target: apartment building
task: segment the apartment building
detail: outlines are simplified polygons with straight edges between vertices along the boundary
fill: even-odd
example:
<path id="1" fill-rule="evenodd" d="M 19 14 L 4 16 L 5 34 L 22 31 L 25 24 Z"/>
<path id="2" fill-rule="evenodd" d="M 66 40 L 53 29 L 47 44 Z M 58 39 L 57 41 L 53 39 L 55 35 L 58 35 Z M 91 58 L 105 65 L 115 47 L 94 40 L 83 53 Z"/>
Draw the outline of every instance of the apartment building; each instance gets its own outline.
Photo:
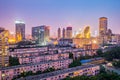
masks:
<path id="1" fill-rule="evenodd" d="M 8 67 L 2 68 L 0 68 L 0 80 L 10 80 L 15 77 L 19 75 L 24 72 L 32 71 L 34 73 L 38 71 L 43 71 L 47 69 L 53 67 L 51 68 L 58 69 L 63 69 L 68 68 L 69 64 L 72 63 L 73 60 L 71 59 L 64 59 L 62 60 L 50 61 L 35 63 L 27 64 L 15 66 Z"/>
<path id="2" fill-rule="evenodd" d="M 34 63 L 39 62 L 49 61 L 53 60 L 57 60 L 68 59 L 69 57 L 69 53 L 64 53 L 50 54 L 45 55 L 47 54 L 43 54 L 35 55 L 35 52 L 34 55 L 28 56 L 24 56 L 17 58 L 19 59 L 19 63 L 22 64 Z"/>
<path id="3" fill-rule="evenodd" d="M 38 75 L 25 77 L 26 78 L 16 79 L 19 80 L 61 80 L 67 77 L 72 77 L 84 75 L 89 76 L 93 76 L 98 74 L 100 69 L 100 66 L 98 65 L 87 65 L 83 66 L 79 66 L 71 68 L 60 70 L 48 73 Z"/>

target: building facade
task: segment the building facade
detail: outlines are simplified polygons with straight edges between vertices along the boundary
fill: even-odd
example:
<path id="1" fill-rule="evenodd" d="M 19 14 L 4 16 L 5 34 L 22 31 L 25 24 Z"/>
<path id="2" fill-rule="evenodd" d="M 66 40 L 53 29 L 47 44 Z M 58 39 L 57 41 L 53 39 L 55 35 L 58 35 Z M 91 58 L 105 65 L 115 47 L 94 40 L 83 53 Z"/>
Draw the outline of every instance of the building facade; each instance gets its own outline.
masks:
<path id="1" fill-rule="evenodd" d="M 36 63 L 27 64 L 15 66 L 3 68 L 0 68 L 0 80 L 11 80 L 19 75 L 24 72 L 33 71 L 31 72 L 36 73 L 38 71 L 44 71 L 49 68 L 54 68 L 55 70 L 60 69 L 64 69 L 68 68 L 69 65 L 72 61 L 72 59 L 65 59 L 61 60 L 51 61 Z"/>
<path id="2" fill-rule="evenodd" d="M 15 22 L 16 32 L 16 42 L 18 42 L 24 40 L 25 40 L 25 23 L 22 21 L 17 21 Z"/>
<path id="3" fill-rule="evenodd" d="M 100 66 L 96 65 L 88 65 L 84 66 L 79 66 L 72 68 L 70 68 L 62 70 L 52 72 L 38 75 L 33 76 L 29 76 L 21 79 L 16 79 L 19 80 L 62 80 L 67 77 L 72 77 L 85 75 L 86 76 L 93 76 L 98 74 L 100 70 Z"/>
<path id="4" fill-rule="evenodd" d="M 99 43 L 100 44 L 105 45 L 103 44 L 107 43 L 107 27 L 108 21 L 106 17 L 103 17 L 99 18 L 99 40 L 100 38 Z"/>
<path id="5" fill-rule="evenodd" d="M 50 29 L 49 28 L 51 27 L 44 25 L 42 26 L 32 27 L 32 36 L 34 40 L 35 38 L 36 43 L 40 45 L 46 45 L 48 43 L 50 34 Z"/>
<path id="6" fill-rule="evenodd" d="M 67 39 L 71 39 L 72 37 L 72 27 L 67 27 L 66 30 L 66 37 Z"/>
<path id="7" fill-rule="evenodd" d="M 20 64 L 37 63 L 37 62 L 44 62 L 45 61 L 63 60 L 63 59 L 68 59 L 69 58 L 69 53 L 58 53 L 58 54 L 43 54 L 41 55 L 39 54 L 38 55 L 36 54 L 36 55 L 30 55 L 30 56 L 28 56 L 26 55 L 26 56 L 22 56 L 18 58 L 19 59 L 19 62 Z M 35 53 L 34 53 L 35 54 Z"/>
<path id="8" fill-rule="evenodd" d="M 63 39 L 66 38 L 66 32 L 65 28 L 63 28 L 62 33 L 62 37 Z"/>
<path id="9" fill-rule="evenodd" d="M 4 67 L 9 65 L 9 57 L 8 44 L 8 38 L 9 32 L 6 30 L 0 28 L 0 67 Z"/>
<path id="10" fill-rule="evenodd" d="M 61 28 L 58 28 L 58 39 L 62 38 L 61 37 Z"/>
<path id="11" fill-rule="evenodd" d="M 106 35 L 107 31 L 107 23 L 108 25 L 107 18 L 106 17 L 103 17 L 99 18 L 99 35 L 102 36 Z"/>

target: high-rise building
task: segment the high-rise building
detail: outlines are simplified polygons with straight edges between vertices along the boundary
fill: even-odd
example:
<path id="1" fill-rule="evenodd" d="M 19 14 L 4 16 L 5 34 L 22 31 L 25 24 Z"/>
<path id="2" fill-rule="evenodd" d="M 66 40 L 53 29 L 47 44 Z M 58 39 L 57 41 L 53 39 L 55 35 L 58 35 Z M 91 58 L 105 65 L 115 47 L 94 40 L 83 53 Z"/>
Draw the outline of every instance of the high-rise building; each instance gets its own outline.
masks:
<path id="1" fill-rule="evenodd" d="M 48 42 L 49 42 L 50 31 L 50 27 L 45 25 L 42 26 L 32 27 L 32 36 L 34 40 L 35 38 L 36 43 L 40 45 L 46 45 L 47 43 Z"/>
<path id="2" fill-rule="evenodd" d="M 101 17 L 99 20 L 99 36 L 103 36 L 106 35 L 107 31 L 107 18 L 105 17 Z"/>
<path id="3" fill-rule="evenodd" d="M 99 40 L 100 38 L 99 44 L 105 45 L 103 44 L 107 43 L 107 18 L 106 17 L 102 17 L 100 18 L 99 19 Z"/>
<path id="4" fill-rule="evenodd" d="M 61 37 L 61 30 L 62 29 L 58 28 L 58 39 L 62 38 Z"/>
<path id="5" fill-rule="evenodd" d="M 65 28 L 63 28 L 62 33 L 62 38 L 66 38 L 66 33 Z"/>
<path id="6" fill-rule="evenodd" d="M 67 27 L 66 30 L 66 38 L 70 39 L 71 37 L 72 39 L 72 27 Z"/>
<path id="7" fill-rule="evenodd" d="M 15 22 L 16 30 L 16 42 L 18 42 L 24 40 L 25 40 L 25 23 L 22 21 L 17 21 Z"/>
<path id="8" fill-rule="evenodd" d="M 8 52 L 9 54 L 8 49 L 8 41 L 9 31 L 2 28 L 0 28 L 0 67 L 8 66 L 9 64 L 9 55 Z"/>

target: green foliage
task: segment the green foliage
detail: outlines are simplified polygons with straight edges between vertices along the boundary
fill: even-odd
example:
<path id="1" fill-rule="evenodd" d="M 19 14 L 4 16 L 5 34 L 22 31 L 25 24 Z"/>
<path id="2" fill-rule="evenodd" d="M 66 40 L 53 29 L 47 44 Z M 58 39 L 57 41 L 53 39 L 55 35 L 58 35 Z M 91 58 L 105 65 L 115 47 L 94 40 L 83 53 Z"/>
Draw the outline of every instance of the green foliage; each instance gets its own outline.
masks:
<path id="1" fill-rule="evenodd" d="M 15 80 L 19 78 L 28 76 L 36 74 L 31 71 L 27 71 L 29 72 L 24 72 L 19 75 L 18 76 L 13 78 L 12 80 Z"/>
<path id="2" fill-rule="evenodd" d="M 102 50 L 100 49 L 98 50 L 96 51 L 98 52 L 96 52 L 98 56 L 102 56 L 103 54 Z"/>
<path id="3" fill-rule="evenodd" d="M 68 77 L 63 80 L 120 80 L 120 76 L 115 73 L 100 73 L 100 74 L 93 76 L 77 76 L 72 78 Z"/>
<path id="4" fill-rule="evenodd" d="M 80 60 L 75 60 L 69 65 L 70 69 L 72 67 L 80 66 L 81 65 Z"/>
<path id="5" fill-rule="evenodd" d="M 69 53 L 69 58 L 72 59 L 73 59 L 73 53 Z"/>
<path id="6" fill-rule="evenodd" d="M 9 66 L 13 66 L 20 65 L 19 61 L 17 57 L 11 57 L 10 55 L 9 60 Z"/>
<path id="7" fill-rule="evenodd" d="M 107 59 L 105 60 L 112 61 L 114 60 L 112 59 L 120 59 L 120 47 L 115 47 L 111 49 L 104 53 L 104 55 L 103 56 Z"/>
<path id="8" fill-rule="evenodd" d="M 120 60 L 118 61 L 113 61 L 113 66 L 120 68 Z"/>
<path id="9" fill-rule="evenodd" d="M 101 64 L 100 67 L 100 73 L 106 73 L 105 68 L 105 66 L 104 68 Z"/>
<path id="10" fill-rule="evenodd" d="M 38 71 L 34 74 L 37 75 L 43 73 L 40 71 Z"/>
<path id="11" fill-rule="evenodd" d="M 45 73 L 54 71 L 56 70 L 52 67 L 50 68 L 49 68 L 42 72 Z"/>

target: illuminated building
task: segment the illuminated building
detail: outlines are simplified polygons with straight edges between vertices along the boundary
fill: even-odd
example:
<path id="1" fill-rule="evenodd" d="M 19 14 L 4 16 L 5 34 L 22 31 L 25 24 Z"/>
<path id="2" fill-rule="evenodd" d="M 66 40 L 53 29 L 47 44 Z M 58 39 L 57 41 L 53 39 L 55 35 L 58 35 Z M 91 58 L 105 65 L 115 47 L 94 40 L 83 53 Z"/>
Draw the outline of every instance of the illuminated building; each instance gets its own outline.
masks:
<path id="1" fill-rule="evenodd" d="M 107 41 L 110 42 L 112 41 L 112 31 L 113 30 L 109 29 L 107 31 Z"/>
<path id="2" fill-rule="evenodd" d="M 105 17 L 101 17 L 99 20 L 99 34 L 100 36 L 104 36 L 107 32 L 107 18 Z"/>
<path id="3" fill-rule="evenodd" d="M 107 31 L 107 18 L 106 17 L 103 17 L 99 18 L 99 44 L 105 45 L 103 44 L 107 43 L 107 35 L 106 37 Z"/>
<path id="4" fill-rule="evenodd" d="M 88 26 L 86 27 L 85 28 L 85 29 L 77 34 L 76 34 L 75 38 L 90 38 L 91 36 L 90 27 Z"/>
<path id="5" fill-rule="evenodd" d="M 15 21 L 16 31 L 16 42 L 20 42 L 19 41 L 25 40 L 25 23 L 22 21 Z"/>
<path id="6" fill-rule="evenodd" d="M 84 33 L 84 38 L 90 38 L 91 37 L 90 34 L 90 27 L 88 25 L 86 28 L 85 26 Z"/>
<path id="7" fill-rule="evenodd" d="M 5 67 L 3 66 L 8 66 L 9 65 L 9 61 L 8 48 L 8 38 L 9 34 L 8 30 L 6 30 L 2 28 L 0 28 L 0 66 Z"/>
<path id="8" fill-rule="evenodd" d="M 45 26 L 45 41 L 48 42 L 51 40 L 49 39 L 50 37 L 50 26 Z"/>
<path id="9" fill-rule="evenodd" d="M 71 37 L 72 39 L 72 27 L 67 27 L 66 30 L 66 38 L 70 39 Z"/>
<path id="10" fill-rule="evenodd" d="M 62 38 L 61 37 L 61 30 L 62 29 L 58 28 L 58 39 Z"/>
<path id="11" fill-rule="evenodd" d="M 62 38 L 66 38 L 66 33 L 65 28 L 63 28 L 62 33 Z"/>
<path id="12" fill-rule="evenodd" d="M 16 34 L 10 33 L 9 36 L 9 41 L 8 39 L 9 44 L 14 44 L 16 42 L 15 35 Z"/>
<path id="13" fill-rule="evenodd" d="M 42 45 L 46 45 L 49 41 L 50 31 L 49 26 L 44 25 L 42 26 L 32 27 L 32 36 L 36 41 L 37 44 Z"/>
<path id="14" fill-rule="evenodd" d="M 73 39 L 65 39 L 61 38 L 63 39 L 59 39 L 58 44 L 60 46 L 69 46 L 73 44 Z"/>
<path id="15" fill-rule="evenodd" d="M 92 40 L 93 40 L 95 39 L 91 37 L 91 35 L 90 26 L 86 26 L 83 31 L 82 31 L 77 34 L 76 35 L 74 39 L 73 38 L 73 43 L 77 46 L 75 47 L 79 47 L 83 48 L 85 46 L 83 45 L 87 45 L 91 44 L 91 46 L 93 45 Z M 95 38 L 96 43 L 97 41 Z M 99 43 L 97 43 L 97 44 L 98 44 Z M 94 47 L 92 47 L 92 48 L 93 48 Z"/>

